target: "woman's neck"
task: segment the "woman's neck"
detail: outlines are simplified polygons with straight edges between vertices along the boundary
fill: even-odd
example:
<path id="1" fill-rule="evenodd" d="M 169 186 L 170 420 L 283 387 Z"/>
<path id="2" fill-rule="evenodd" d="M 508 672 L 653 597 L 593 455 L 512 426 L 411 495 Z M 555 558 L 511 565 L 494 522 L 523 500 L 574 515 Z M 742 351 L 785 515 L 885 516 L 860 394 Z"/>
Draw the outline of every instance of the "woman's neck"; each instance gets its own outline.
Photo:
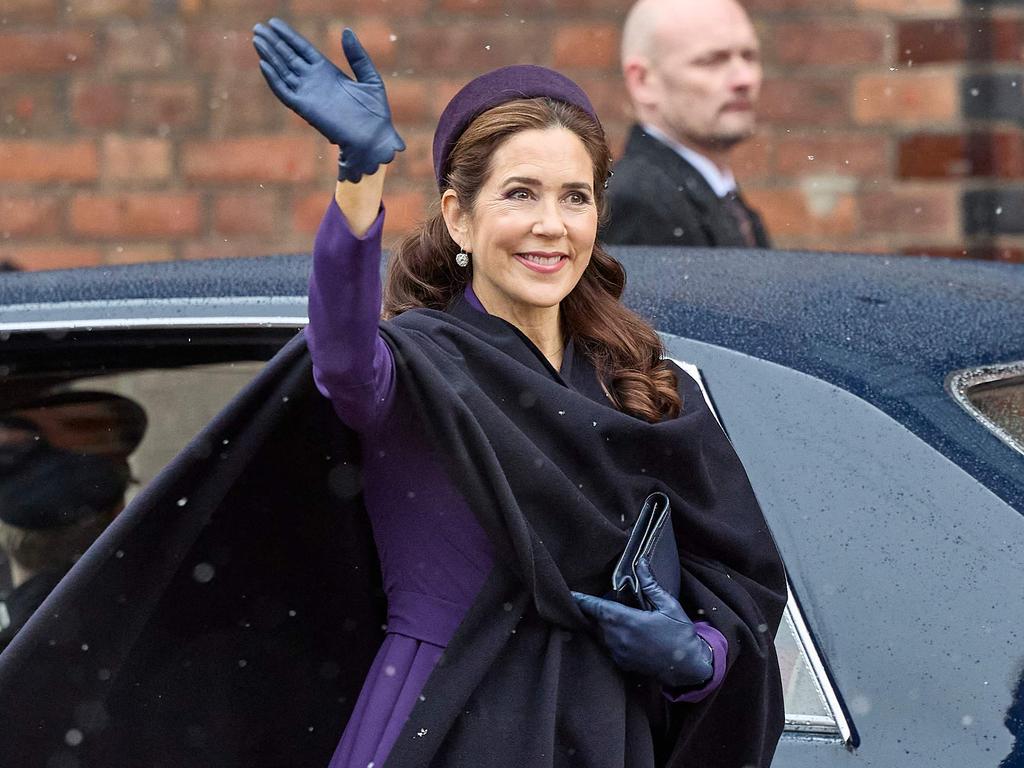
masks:
<path id="1" fill-rule="evenodd" d="M 517 325 L 520 329 L 544 355 L 555 371 L 560 371 L 564 352 L 564 342 L 559 323 L 553 333 L 542 332 L 538 333 Z"/>
<path id="2" fill-rule="evenodd" d="M 520 306 L 507 302 L 497 301 L 491 297 L 487 299 L 476 294 L 477 299 L 484 308 L 487 313 L 503 319 L 515 326 L 541 351 L 556 371 L 560 369 L 564 350 L 564 337 L 562 332 L 560 306 L 546 307 Z"/>
<path id="3" fill-rule="evenodd" d="M 516 326 L 544 355 L 556 371 L 560 369 L 564 350 L 564 340 L 561 329 L 560 312 L 558 307 L 553 307 L 551 312 L 546 312 L 544 317 L 539 313 L 511 313 L 491 312 Z"/>

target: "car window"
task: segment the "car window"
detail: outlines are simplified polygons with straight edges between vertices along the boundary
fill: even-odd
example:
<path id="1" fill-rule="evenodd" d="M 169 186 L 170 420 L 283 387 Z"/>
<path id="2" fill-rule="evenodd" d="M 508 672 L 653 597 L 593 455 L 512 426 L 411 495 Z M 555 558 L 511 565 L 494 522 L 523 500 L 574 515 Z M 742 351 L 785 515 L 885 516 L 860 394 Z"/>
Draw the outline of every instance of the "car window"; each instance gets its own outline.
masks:
<path id="1" fill-rule="evenodd" d="M 231 361 L 227 362 L 192 366 L 172 370 L 150 369 L 107 376 L 85 378 L 74 382 L 72 390 L 98 390 L 107 391 L 131 398 L 145 409 L 149 421 L 146 435 L 130 458 L 137 489 L 148 483 L 184 446 L 262 367 L 263 361 Z"/>
<path id="2" fill-rule="evenodd" d="M 46 574 L 52 586 L 130 500 L 213 418 L 295 331 L 291 329 L 266 329 L 150 331 L 13 333 L 4 339 L 4 374 L 0 383 L 0 460 L 16 467 L 0 488 L 0 604 L 0 634 L 12 635 L 38 605 L 20 599 L 29 589 L 14 590 L 38 574 Z M 17 553 L 14 566 L 7 553 Z"/>
<path id="3" fill-rule="evenodd" d="M 958 403 L 1002 440 L 1024 454 L 1024 361 L 1014 363 L 979 367 L 955 372 L 947 380 L 947 389 Z"/>

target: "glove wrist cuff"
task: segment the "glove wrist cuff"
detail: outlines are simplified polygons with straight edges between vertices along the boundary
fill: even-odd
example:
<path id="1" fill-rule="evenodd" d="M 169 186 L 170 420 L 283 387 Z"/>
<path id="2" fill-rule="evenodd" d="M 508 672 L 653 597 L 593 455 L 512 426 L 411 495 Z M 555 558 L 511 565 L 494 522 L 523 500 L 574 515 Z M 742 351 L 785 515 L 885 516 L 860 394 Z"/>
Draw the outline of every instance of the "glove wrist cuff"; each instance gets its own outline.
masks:
<path id="1" fill-rule="evenodd" d="M 715 670 L 713 649 L 703 636 L 696 634 L 695 641 L 699 644 L 695 659 L 689 669 L 671 668 L 671 673 L 672 680 L 662 682 L 678 693 L 699 689 L 713 679 Z"/>
<path id="2" fill-rule="evenodd" d="M 363 175 L 369 175 L 377 170 L 377 165 L 370 169 L 362 168 L 356 168 L 346 162 L 343 151 L 339 147 L 338 162 L 338 181 L 350 182 L 354 183 L 360 181 Z"/>
<path id="3" fill-rule="evenodd" d="M 700 642 L 701 650 L 701 663 L 706 666 L 706 673 L 696 685 L 703 685 L 710 681 L 714 675 L 714 653 L 713 649 L 706 639 L 702 635 L 698 634 L 697 636 Z"/>

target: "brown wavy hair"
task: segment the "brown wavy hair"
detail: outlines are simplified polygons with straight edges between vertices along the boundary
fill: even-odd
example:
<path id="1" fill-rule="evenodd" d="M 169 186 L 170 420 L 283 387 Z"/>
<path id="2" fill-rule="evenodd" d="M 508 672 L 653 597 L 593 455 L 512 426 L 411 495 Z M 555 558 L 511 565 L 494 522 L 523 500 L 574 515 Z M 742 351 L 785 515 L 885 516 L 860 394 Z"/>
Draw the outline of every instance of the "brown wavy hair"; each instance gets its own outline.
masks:
<path id="1" fill-rule="evenodd" d="M 651 422 L 678 416 L 682 406 L 674 373 L 662 358 L 664 349 L 659 337 L 647 323 L 620 302 L 627 277 L 621 264 L 595 243 L 590 262 L 575 287 L 560 304 L 564 331 L 593 364 L 615 408 Z M 595 200 L 601 219 L 605 214 L 604 184 L 612 162 L 602 127 L 581 109 L 546 97 L 507 102 L 483 113 L 468 126 L 451 151 L 443 189 L 453 189 L 463 209 L 470 211 L 491 170 L 491 158 L 499 146 L 512 135 L 528 129 L 567 128 L 581 139 L 593 163 Z M 450 236 L 438 207 L 403 243 L 389 261 L 384 289 L 384 316 L 388 319 L 413 308 L 445 309 L 472 277 L 472 268 L 459 268 L 452 257 L 460 249 Z"/>

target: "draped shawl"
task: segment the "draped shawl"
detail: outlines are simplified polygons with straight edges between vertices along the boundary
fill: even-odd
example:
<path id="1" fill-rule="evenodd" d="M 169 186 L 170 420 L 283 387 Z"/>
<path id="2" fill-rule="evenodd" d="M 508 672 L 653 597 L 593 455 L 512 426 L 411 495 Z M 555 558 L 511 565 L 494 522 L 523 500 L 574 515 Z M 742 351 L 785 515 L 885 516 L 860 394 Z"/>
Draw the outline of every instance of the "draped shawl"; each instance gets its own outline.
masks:
<path id="1" fill-rule="evenodd" d="M 768 766 L 783 725 L 782 696 L 773 640 L 786 600 L 785 576 L 776 549 L 739 460 L 691 378 L 676 371 L 685 408 L 678 418 L 649 424 L 569 388 L 529 340 L 504 320 L 474 311 L 461 299 L 447 313 L 415 309 L 381 326 L 396 361 L 398 396 L 413 402 L 454 480 L 495 547 L 497 563 L 425 687 L 386 764 L 388 768 L 564 766 L 615 768 Z M 338 422 L 313 386 L 303 338 L 289 343 L 251 384 L 149 485 L 87 553 L 0 658 L 0 765 L 326 766 L 381 638 L 386 607 L 360 488 L 358 440 Z M 655 489 L 670 496 L 682 565 L 681 603 L 694 620 L 709 620 L 729 641 L 728 671 L 720 688 L 700 703 L 669 703 L 654 683 L 618 671 L 569 596 L 569 589 L 603 595 L 642 500 Z"/>

